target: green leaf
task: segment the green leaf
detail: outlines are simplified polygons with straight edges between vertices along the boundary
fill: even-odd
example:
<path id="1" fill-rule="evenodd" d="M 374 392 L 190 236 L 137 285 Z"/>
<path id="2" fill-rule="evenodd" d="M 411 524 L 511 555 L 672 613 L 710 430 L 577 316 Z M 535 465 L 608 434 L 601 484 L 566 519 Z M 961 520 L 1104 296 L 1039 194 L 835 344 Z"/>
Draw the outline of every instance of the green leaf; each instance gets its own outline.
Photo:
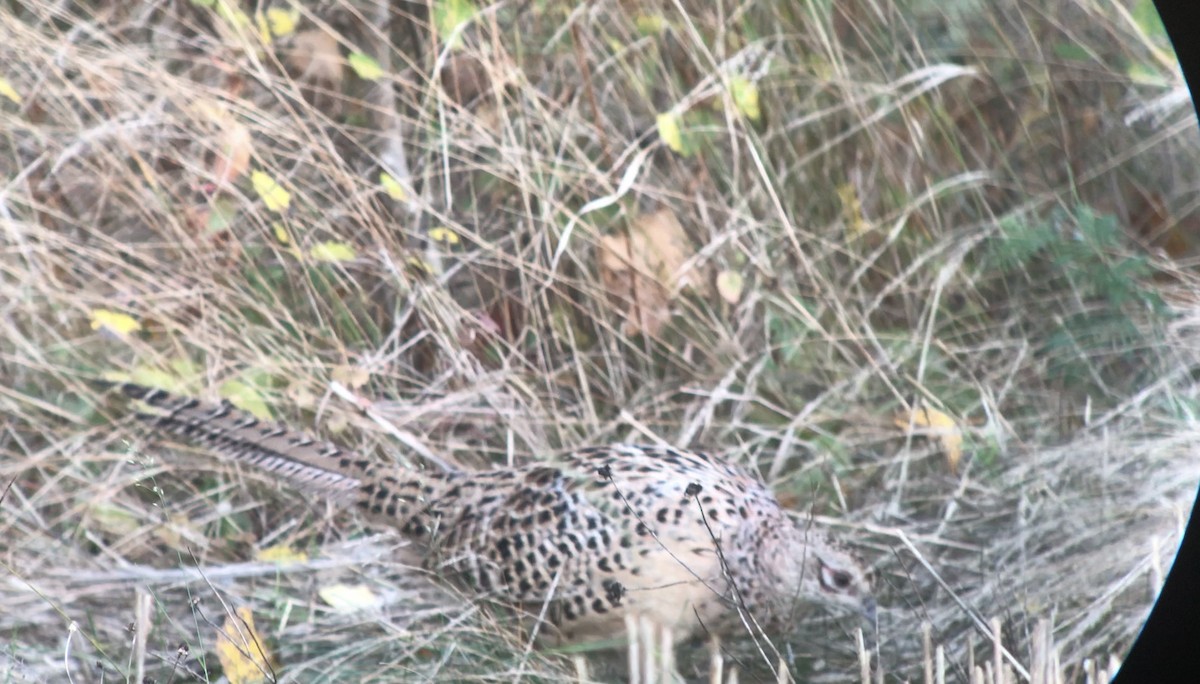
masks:
<path id="1" fill-rule="evenodd" d="M 105 503 L 98 503 L 90 506 L 89 513 L 92 521 L 103 531 L 109 534 L 120 536 L 131 534 L 141 528 L 141 521 L 131 512 L 115 504 Z"/>
<path id="2" fill-rule="evenodd" d="M 1131 15 L 1134 21 L 1146 36 L 1164 45 L 1169 45 L 1170 43 L 1160 16 L 1153 0 L 1137 0 L 1131 9 Z"/>
<path id="3" fill-rule="evenodd" d="M 146 365 L 140 365 L 132 370 L 128 379 L 134 383 L 173 392 L 180 392 L 182 384 L 176 375 L 158 368 Z"/>
<path id="4" fill-rule="evenodd" d="M 363 79 L 369 81 L 375 81 L 385 76 L 386 73 L 374 58 L 362 52 L 354 51 L 348 57 L 348 63 L 358 76 Z"/>
<path id="5" fill-rule="evenodd" d="M 471 0 L 436 0 L 433 7 L 433 18 L 438 34 L 442 41 L 449 44 L 450 49 L 455 50 L 462 46 L 461 33 L 451 39 L 455 29 L 461 24 L 469 21 L 477 14 L 477 10 Z"/>
<path id="6" fill-rule="evenodd" d="M 237 214 L 237 207 L 233 200 L 229 198 L 223 197 L 212 201 L 210 205 L 210 211 L 206 225 L 206 230 L 208 234 L 217 234 L 227 230 Z"/>
<path id="7" fill-rule="evenodd" d="M 1125 71 L 1131 82 L 1145 85 L 1149 85 L 1162 87 L 1167 84 L 1167 80 L 1161 73 L 1145 63 L 1139 62 L 1132 62 Z"/>
<path id="8" fill-rule="evenodd" d="M 1088 62 L 1094 60 L 1093 55 L 1085 48 L 1077 43 L 1069 42 L 1058 42 L 1053 45 L 1053 51 L 1056 57 L 1066 61 Z"/>
<path id="9" fill-rule="evenodd" d="M 169 367 L 176 377 L 188 380 L 201 376 L 201 369 L 192 361 L 185 357 L 179 357 L 168 361 Z"/>

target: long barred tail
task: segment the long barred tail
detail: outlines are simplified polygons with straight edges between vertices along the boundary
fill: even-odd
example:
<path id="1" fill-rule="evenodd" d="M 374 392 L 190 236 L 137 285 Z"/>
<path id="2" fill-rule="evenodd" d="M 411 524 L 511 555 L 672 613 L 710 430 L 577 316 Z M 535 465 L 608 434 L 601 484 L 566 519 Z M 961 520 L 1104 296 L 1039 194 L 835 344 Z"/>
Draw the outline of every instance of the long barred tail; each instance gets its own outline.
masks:
<path id="1" fill-rule="evenodd" d="M 316 440 L 306 434 L 278 424 L 261 421 L 250 414 L 235 408 L 228 400 L 213 404 L 187 397 L 175 396 L 163 390 L 128 383 L 120 385 L 121 392 L 158 410 L 154 413 L 137 413 L 138 417 L 154 427 L 183 436 L 222 455 L 254 466 L 304 488 L 313 489 L 331 496 L 361 494 L 365 482 L 371 479 L 374 469 L 369 461 L 327 442 Z"/>

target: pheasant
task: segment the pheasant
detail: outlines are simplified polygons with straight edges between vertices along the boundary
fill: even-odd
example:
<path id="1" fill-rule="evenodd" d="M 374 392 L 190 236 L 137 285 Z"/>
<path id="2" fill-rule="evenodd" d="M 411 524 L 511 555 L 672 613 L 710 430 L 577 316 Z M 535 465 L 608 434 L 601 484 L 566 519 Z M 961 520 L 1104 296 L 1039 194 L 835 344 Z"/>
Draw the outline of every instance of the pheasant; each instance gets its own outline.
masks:
<path id="1" fill-rule="evenodd" d="M 137 415 L 153 427 L 177 434 L 237 461 L 252 465 L 298 486 L 353 503 L 369 521 L 394 527 L 423 546 L 429 568 L 454 577 L 469 590 L 527 613 L 543 616 L 538 641 L 558 644 L 613 639 L 624 634 L 626 614 L 672 629 L 677 641 L 706 630 L 784 623 L 806 604 L 823 603 L 861 611 L 873 621 L 875 607 L 863 564 L 837 541 L 791 519 L 763 483 L 744 470 L 702 453 L 666 447 L 623 444 L 574 450 L 553 462 L 479 472 L 426 472 L 382 465 L 278 424 L 267 424 L 225 402 L 213 404 L 127 383 L 120 388 L 156 411 Z"/>

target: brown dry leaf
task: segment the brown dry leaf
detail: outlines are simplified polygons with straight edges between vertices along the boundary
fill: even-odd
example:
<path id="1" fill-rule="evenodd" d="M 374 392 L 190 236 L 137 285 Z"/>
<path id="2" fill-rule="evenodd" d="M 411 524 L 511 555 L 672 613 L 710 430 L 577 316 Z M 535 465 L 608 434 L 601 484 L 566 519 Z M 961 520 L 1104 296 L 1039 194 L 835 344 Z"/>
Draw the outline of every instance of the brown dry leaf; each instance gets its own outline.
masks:
<path id="1" fill-rule="evenodd" d="M 370 371 L 360 366 L 340 365 L 333 369 L 332 374 L 332 379 L 341 383 L 351 389 L 359 389 L 365 385 L 370 379 Z"/>
<path id="2" fill-rule="evenodd" d="M 961 460 L 963 439 L 961 430 L 954 418 L 936 409 L 924 407 L 917 410 L 911 416 L 907 413 L 899 413 L 893 423 L 907 433 L 911 426 L 913 434 L 937 439 L 945 455 L 948 466 L 952 473 L 956 473 Z"/>
<path id="3" fill-rule="evenodd" d="M 213 214 L 207 205 L 192 205 L 184 208 L 184 219 L 190 233 L 200 235 L 206 232 Z"/>
<path id="4" fill-rule="evenodd" d="M 1199 252 L 1200 242 L 1195 237 L 1200 234 L 1197 230 L 1199 222 L 1195 214 L 1188 215 L 1176 220 L 1167 205 L 1166 198 L 1159 192 L 1139 192 L 1135 188 L 1133 198 L 1127 201 L 1131 228 L 1136 238 L 1153 247 L 1161 250 L 1170 258 L 1180 260 L 1188 258 Z M 1103 205 L 1097 208 L 1102 211 L 1112 212 L 1113 208 Z"/>
<path id="5" fill-rule="evenodd" d="M 290 404 L 302 410 L 311 410 L 315 408 L 319 398 L 308 387 L 302 380 L 296 380 L 289 385 L 285 392 Z"/>
<path id="6" fill-rule="evenodd" d="M 263 640 L 256 630 L 253 615 L 249 608 L 244 606 L 236 609 L 235 614 L 227 616 L 217 638 L 215 650 L 225 676 L 231 684 L 261 684 L 275 679 L 271 674 L 274 670 L 273 659 L 266 651 Z"/>
<path id="7" fill-rule="evenodd" d="M 217 140 L 218 150 L 211 163 L 210 169 L 218 187 L 231 183 L 248 170 L 253 152 L 253 142 L 249 129 L 243 124 L 230 117 L 225 124 Z"/>
<path id="8" fill-rule="evenodd" d="M 207 548 L 209 540 L 195 524 L 185 515 L 178 513 L 171 515 L 168 519 L 152 530 L 155 537 L 173 550 L 184 551 Z"/>
<path id="9" fill-rule="evenodd" d="M 476 57 L 464 54 L 456 54 L 447 61 L 441 72 L 441 82 L 446 92 L 455 103 L 464 106 L 473 102 L 482 95 L 489 94 L 493 87 L 490 75 L 485 65 Z"/>
<path id="10" fill-rule="evenodd" d="M 349 420 L 345 414 L 341 413 L 336 413 L 328 418 L 324 424 L 325 429 L 332 435 L 340 435 L 348 429 L 349 425 Z"/>
<path id="11" fill-rule="evenodd" d="M 652 336 L 658 335 L 669 316 L 669 300 L 666 289 L 656 281 L 646 276 L 638 274 L 637 259 L 631 247 L 629 238 L 623 235 L 609 235 L 601 237 L 599 256 L 600 273 L 606 290 L 611 297 L 621 303 L 622 307 L 632 306 L 633 310 L 628 316 L 623 327 L 623 334 L 632 335 L 642 330 Z"/>
<path id="12" fill-rule="evenodd" d="M 658 335 L 670 316 L 670 303 L 680 291 L 687 288 L 707 295 L 709 289 L 705 270 L 688 262 L 696 251 L 673 212 L 665 209 L 641 217 L 633 223 L 628 236 L 620 235 L 602 236 L 599 247 L 599 269 L 606 289 L 610 296 L 633 309 L 622 330 L 628 336 L 642 331 L 652 336 Z"/>
<path id="13" fill-rule="evenodd" d="M 287 59 L 287 63 L 297 74 L 297 80 L 319 83 L 335 91 L 340 89 L 343 78 L 343 60 L 340 53 L 338 43 L 335 37 L 321 30 L 310 30 L 296 33 L 292 43 L 292 50 Z"/>

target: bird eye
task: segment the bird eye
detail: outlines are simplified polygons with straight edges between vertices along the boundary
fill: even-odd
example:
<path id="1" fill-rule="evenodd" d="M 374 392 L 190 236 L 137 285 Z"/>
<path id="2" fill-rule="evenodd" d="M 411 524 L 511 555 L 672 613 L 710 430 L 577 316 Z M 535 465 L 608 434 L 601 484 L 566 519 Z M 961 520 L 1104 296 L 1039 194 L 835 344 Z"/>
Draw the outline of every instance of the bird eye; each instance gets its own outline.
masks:
<path id="1" fill-rule="evenodd" d="M 832 577 L 834 586 L 839 589 L 845 589 L 851 584 L 851 578 L 850 574 L 844 571 L 836 571 Z"/>

